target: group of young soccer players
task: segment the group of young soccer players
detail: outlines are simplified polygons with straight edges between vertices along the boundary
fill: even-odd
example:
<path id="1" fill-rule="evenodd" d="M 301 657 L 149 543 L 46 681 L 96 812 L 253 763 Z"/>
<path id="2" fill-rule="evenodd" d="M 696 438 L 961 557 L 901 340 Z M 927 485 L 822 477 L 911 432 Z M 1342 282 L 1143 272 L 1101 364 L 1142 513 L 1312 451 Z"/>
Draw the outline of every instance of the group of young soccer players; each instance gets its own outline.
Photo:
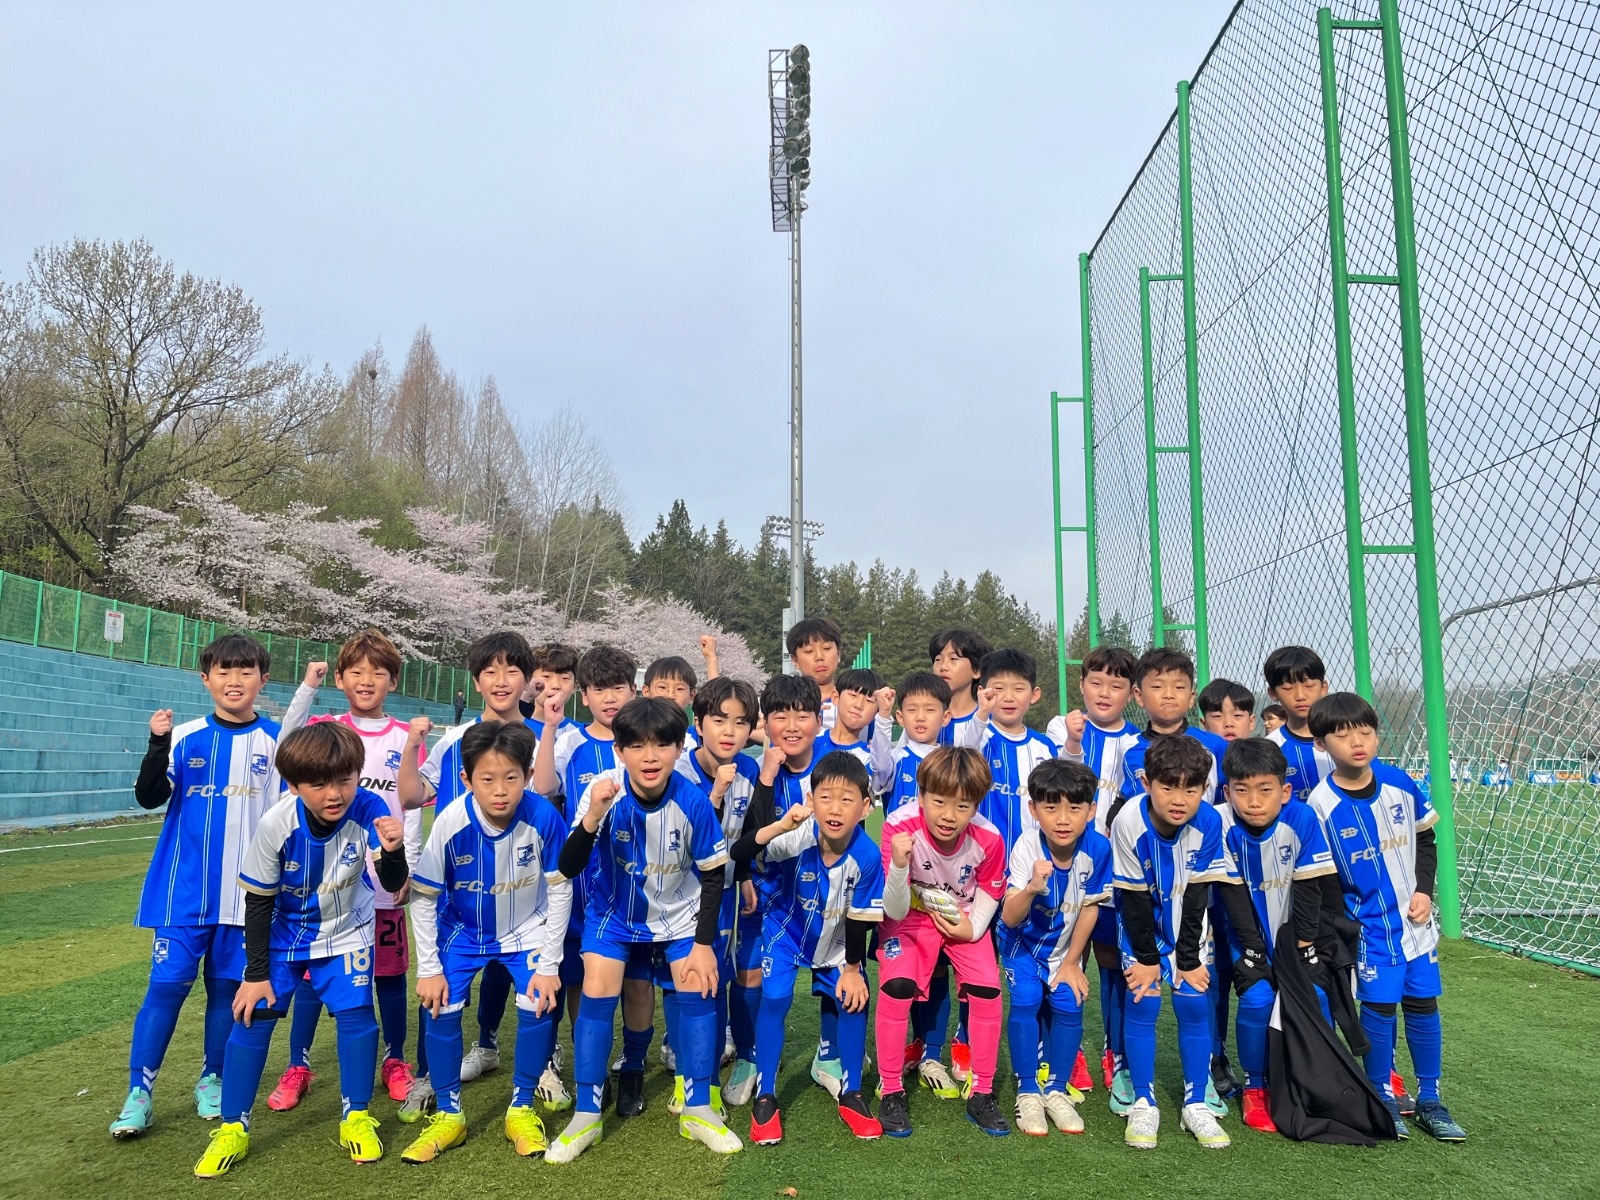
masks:
<path id="1" fill-rule="evenodd" d="M 151 1128 L 153 1087 L 185 997 L 203 970 L 207 994 L 197 1114 L 219 1122 L 194 1173 L 217 1178 L 244 1158 L 274 1027 L 291 1013 L 289 1063 L 267 1105 L 293 1109 L 314 1082 L 309 1051 L 322 1008 L 333 1012 L 342 1112 L 338 1140 L 357 1163 L 384 1155 L 370 1101 L 379 1077 L 403 1123 L 425 1122 L 400 1157 L 428 1164 L 467 1138 L 461 1087 L 500 1066 L 499 1028 L 509 1001 L 518 1008 L 505 1136 L 517 1154 L 566 1164 L 603 1140 L 606 1110 L 639 1118 L 659 996 L 678 1132 L 720 1154 L 743 1149 L 728 1109 L 749 1106 L 749 1140 L 768 1146 L 784 1139 L 778 1082 L 797 976 L 807 970 L 821 1025 L 809 1070 L 857 1139 L 913 1134 L 908 1077 L 992 1136 L 1083 1132 L 1080 1104 L 1096 1084 L 1081 1043 L 1092 951 L 1102 1019 L 1101 1081 L 1134 1149 L 1157 1145 L 1156 1028 L 1164 993 L 1173 1007 L 1183 1082 L 1180 1127 L 1210 1149 L 1230 1145 L 1219 1119 L 1237 1097 L 1248 1128 L 1276 1132 L 1268 1027 L 1285 971 L 1311 983 L 1325 1023 L 1342 1027 L 1398 1137 L 1414 1123 L 1446 1142 L 1466 1137 L 1441 1101 L 1433 808 L 1409 775 L 1377 760 L 1378 717 L 1359 695 L 1329 692 L 1322 660 L 1303 646 L 1274 650 L 1263 673 L 1282 725 L 1257 738 L 1251 689 L 1215 679 L 1196 695 L 1193 663 L 1178 650 L 1094 649 L 1082 665 L 1083 706 L 1034 731 L 1025 720 L 1040 696 L 1033 659 L 956 628 L 933 636 L 929 666 L 889 689 L 872 670 L 840 670 L 840 628 L 817 617 L 796 623 L 786 643 L 795 669 L 761 688 L 717 675 L 714 640 L 705 639 L 706 681 L 681 657 L 639 667 L 617 648 L 532 647 L 513 631 L 480 637 L 466 657 L 485 710 L 428 744 L 429 720 L 395 721 L 384 707 L 401 669 L 398 650 L 376 630 L 349 639 L 333 667 L 348 713 L 307 719 L 327 664 L 312 664 L 280 727 L 255 711 L 270 657 L 252 638 L 227 634 L 204 649 L 199 665 L 215 711 L 174 728 L 171 710 L 155 712 L 135 791 L 144 808 L 167 807 L 136 920 L 154 931 L 150 985 L 134 1025 L 128 1097 L 110 1132 L 122 1140 Z M 1414 1099 L 1394 1069 L 1400 1011 L 1418 1082 Z M 995 1096 L 1002 1035 L 1015 1079 L 1011 1118 Z M 564 1011 L 572 1022 L 571 1090 L 556 1033 Z M 1227 1050 L 1230 990 L 1236 994 L 1237 1079 Z M 549 1137 L 537 1107 L 573 1114 L 560 1134 Z M 869 1027 L 878 1071 L 876 1114 L 867 1087 Z M 477 1037 L 469 1048 L 463 1027 L 475 980 Z M 417 1037 L 407 1058 L 414 956 Z M 584 725 L 565 715 L 575 691 L 591 719 Z M 876 841 L 865 823 L 878 804 L 886 810 Z M 945 1066 L 954 974 L 958 1015 Z M 425 840 L 420 810 L 436 809 Z"/>

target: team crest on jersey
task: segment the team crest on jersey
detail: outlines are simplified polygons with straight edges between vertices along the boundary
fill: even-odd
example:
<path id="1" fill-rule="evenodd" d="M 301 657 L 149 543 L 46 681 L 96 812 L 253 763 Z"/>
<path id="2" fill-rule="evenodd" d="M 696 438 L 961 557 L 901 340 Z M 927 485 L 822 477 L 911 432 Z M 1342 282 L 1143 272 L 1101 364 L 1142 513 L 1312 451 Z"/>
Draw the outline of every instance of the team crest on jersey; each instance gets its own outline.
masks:
<path id="1" fill-rule="evenodd" d="M 203 757 L 192 757 L 187 760 L 187 767 L 191 769 L 203 769 L 206 765 L 206 759 Z"/>
<path id="2" fill-rule="evenodd" d="M 398 750 L 391 750 L 386 754 L 385 761 L 385 769 L 393 771 L 397 771 L 401 764 L 401 752 Z"/>
<path id="3" fill-rule="evenodd" d="M 255 754 L 251 756 L 250 765 L 251 774 L 259 776 L 263 776 L 268 773 L 269 765 L 269 760 L 267 754 Z"/>
<path id="4" fill-rule="evenodd" d="M 170 949 L 168 939 L 163 937 L 154 938 L 152 950 L 152 962 L 158 964 L 163 963 L 168 959 Z"/>
<path id="5" fill-rule="evenodd" d="M 526 867 L 533 861 L 535 854 L 535 847 L 531 845 L 527 845 L 519 848 L 517 853 L 516 862 L 519 867 Z"/>
<path id="6" fill-rule="evenodd" d="M 966 864 L 960 869 L 958 880 L 958 886 L 963 887 L 971 880 L 975 869 L 972 864 Z"/>
<path id="7" fill-rule="evenodd" d="M 339 861 L 342 866 L 352 866 L 361 858 L 359 847 L 353 843 L 348 843 L 341 852 Z"/>
<path id="8" fill-rule="evenodd" d="M 885 959 L 891 960 L 899 958 L 903 951 L 900 939 L 896 937 L 885 939 L 882 945 L 882 952 Z"/>
<path id="9" fill-rule="evenodd" d="M 1193 872 L 1199 870 L 1201 865 L 1200 859 L 1201 857 L 1199 850 L 1188 851 L 1185 857 L 1185 866 L 1188 871 Z"/>
<path id="10" fill-rule="evenodd" d="M 1403 803 L 1397 803 L 1391 806 L 1391 811 L 1392 817 L 1396 822 L 1404 820 L 1405 810 Z"/>
<path id="11" fill-rule="evenodd" d="M 1293 855 L 1293 848 L 1289 846 L 1282 846 L 1279 852 L 1280 862 L 1286 866 L 1292 861 Z"/>
<path id="12" fill-rule="evenodd" d="M 676 853 L 681 852 L 681 830 L 675 828 L 669 831 L 667 850 L 668 853 Z"/>
<path id="13" fill-rule="evenodd" d="M 732 813 L 735 817 L 742 817 L 746 813 L 749 801 L 747 797 L 742 796 L 735 799 L 731 809 Z"/>

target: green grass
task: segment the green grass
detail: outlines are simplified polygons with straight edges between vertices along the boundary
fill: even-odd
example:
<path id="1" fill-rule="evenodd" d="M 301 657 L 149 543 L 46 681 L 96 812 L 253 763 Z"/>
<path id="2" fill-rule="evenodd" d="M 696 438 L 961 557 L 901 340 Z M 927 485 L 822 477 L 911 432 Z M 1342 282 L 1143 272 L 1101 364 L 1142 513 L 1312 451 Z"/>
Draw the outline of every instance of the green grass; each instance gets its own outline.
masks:
<path id="1" fill-rule="evenodd" d="M 516 1160 L 497 1128 L 510 1088 L 509 1065 L 463 1092 L 473 1137 L 432 1168 L 406 1168 L 396 1155 L 409 1133 L 385 1097 L 373 1103 L 392 1157 L 364 1170 L 348 1163 L 333 1141 L 339 1101 L 330 1023 L 324 1023 L 312 1058 L 321 1075 L 304 1105 L 288 1115 L 267 1111 L 263 1096 L 285 1063 L 286 1030 L 276 1038 L 248 1159 L 210 1192 L 385 1197 L 565 1195 L 766 1198 L 794 1187 L 801 1197 L 830 1198 L 1005 1194 L 1019 1198 L 1112 1192 L 1122 1200 L 1183 1194 L 1277 1198 L 1291 1193 L 1428 1197 L 1594 1196 L 1600 1157 L 1600 981 L 1463 943 L 1444 947 L 1446 1099 L 1472 1136 L 1467 1146 L 1446 1147 L 1423 1138 L 1370 1151 L 1296 1144 L 1244 1130 L 1235 1116 L 1223 1122 L 1236 1144 L 1224 1153 L 1205 1152 L 1176 1128 L 1176 1052 L 1166 1017 L 1158 1083 L 1166 1118 L 1159 1150 L 1141 1155 L 1121 1146 L 1122 1126 L 1095 1091 L 1083 1107 L 1089 1131 L 1082 1137 L 986 1139 L 963 1121 L 960 1105 L 912 1095 L 916 1134 L 906 1142 L 854 1143 L 804 1071 L 816 1030 L 814 1005 L 796 1002 L 781 1093 L 788 1137 L 782 1146 L 720 1159 L 679 1138 L 664 1109 L 669 1080 L 657 1069 L 648 1076 L 649 1111 L 637 1122 L 608 1121 L 608 1139 L 576 1164 L 562 1169 Z M 9 1115 L 7 1149 L 0 1156 L 0 1196 L 167 1196 L 201 1186 L 188 1175 L 212 1128 L 195 1119 L 189 1093 L 199 1065 L 200 988 L 187 1006 L 156 1093 L 156 1129 L 137 1143 L 113 1144 L 105 1130 L 123 1099 L 132 1016 L 143 993 L 149 934 L 129 925 L 152 826 L 133 824 L 102 831 L 0 837 L 0 864 L 0 940 L 7 943 L 0 1002 L 0 1112 Z M 104 838 L 101 845 L 33 849 Z M 514 1017 L 502 1036 L 510 1046 Z"/>

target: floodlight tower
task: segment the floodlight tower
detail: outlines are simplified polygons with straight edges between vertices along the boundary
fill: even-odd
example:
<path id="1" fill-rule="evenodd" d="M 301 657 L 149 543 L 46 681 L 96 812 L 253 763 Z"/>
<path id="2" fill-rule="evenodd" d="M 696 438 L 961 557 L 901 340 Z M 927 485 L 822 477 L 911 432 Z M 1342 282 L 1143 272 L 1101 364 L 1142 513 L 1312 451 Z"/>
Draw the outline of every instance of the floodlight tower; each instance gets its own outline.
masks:
<path id="1" fill-rule="evenodd" d="M 774 231 L 791 233 L 790 328 L 791 449 L 789 526 L 791 565 L 790 604 L 784 630 L 805 615 L 805 523 L 803 507 L 802 370 L 801 337 L 801 215 L 805 205 L 802 197 L 810 182 L 810 144 L 809 121 L 811 102 L 808 48 L 802 43 L 790 49 L 769 50 L 769 104 L 771 127 L 769 163 L 769 187 Z"/>

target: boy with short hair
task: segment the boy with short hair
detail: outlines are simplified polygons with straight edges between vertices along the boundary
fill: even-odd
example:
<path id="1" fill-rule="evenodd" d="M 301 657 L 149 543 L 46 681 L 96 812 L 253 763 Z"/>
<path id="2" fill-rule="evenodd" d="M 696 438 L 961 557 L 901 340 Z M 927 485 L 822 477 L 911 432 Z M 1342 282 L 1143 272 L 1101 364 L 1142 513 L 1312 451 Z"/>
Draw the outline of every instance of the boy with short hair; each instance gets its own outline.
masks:
<path id="1" fill-rule="evenodd" d="M 880 850 L 860 825 L 870 807 L 870 781 L 865 767 L 850 754 L 835 750 L 820 759 L 811 773 L 809 800 L 790 805 L 783 814 L 757 828 L 749 824 L 733 852 L 736 859 L 746 862 L 763 853 L 771 883 L 764 925 L 763 979 L 759 1015 L 759 1081 L 751 1115 L 751 1140 L 761 1145 L 777 1144 L 784 1138 L 776 1088 L 788 1014 L 793 1002 L 795 978 L 802 965 L 811 972 L 812 992 L 820 997 L 825 1017 L 831 1013 L 840 1077 L 837 1099 L 840 1117 L 855 1137 L 872 1141 L 883 1133 L 861 1090 L 870 992 L 863 967 L 869 929 L 882 919 L 883 870 Z"/>
<path id="2" fill-rule="evenodd" d="M 822 701 L 821 715 L 823 729 L 831 728 L 834 721 L 834 707 L 837 694 L 836 677 L 841 661 L 842 631 L 837 622 L 825 617 L 806 617 L 792 624 L 786 636 L 787 652 L 799 674 L 810 679 L 817 685 Z"/>
<path id="3" fill-rule="evenodd" d="M 1265 661 L 1263 669 L 1269 698 L 1285 709 L 1284 724 L 1267 734 L 1283 751 L 1288 762 L 1288 777 L 1296 800 L 1307 801 L 1319 782 L 1334 769 L 1332 759 L 1317 746 L 1309 725 L 1309 713 L 1313 705 L 1329 693 L 1324 663 L 1316 652 L 1304 646 L 1284 646 L 1274 650 Z"/>
<path id="4" fill-rule="evenodd" d="M 820 736 L 815 747 L 818 760 L 836 750 L 850 753 L 868 770 L 871 789 L 869 798 L 877 795 L 887 786 L 893 771 L 892 725 L 893 691 L 885 687 L 880 676 L 869 668 L 852 668 L 837 675 L 833 725 Z"/>
<path id="5" fill-rule="evenodd" d="M 613 1040 L 613 1023 L 628 961 L 664 954 L 677 992 L 677 1028 L 668 1030 L 686 1080 L 686 1105 L 679 1118 L 679 1133 L 720 1153 L 736 1153 L 743 1145 L 711 1105 L 710 1089 L 722 1040 L 714 998 L 719 984 L 715 950 L 728 855 L 721 825 L 704 792 L 674 769 L 688 724 L 681 707 L 664 699 L 637 697 L 618 711 L 613 724 L 617 752 L 624 769 L 595 779 L 576 804 L 576 822 L 561 856 L 561 871 L 570 878 L 589 873 L 583 942 L 585 962 L 583 996 L 573 1038 L 578 1099 L 572 1122 L 545 1154 L 547 1162 L 569 1163 L 602 1138 L 602 1097 Z"/>
<path id="6" fill-rule="evenodd" d="M 1033 827 L 1033 814 L 1028 802 L 1028 781 L 1037 765 L 1057 756 L 1057 747 L 1049 738 L 1026 725 L 1027 712 L 1040 698 L 1035 659 L 1016 649 L 1000 649 L 985 655 L 980 664 L 979 685 L 992 704 L 983 752 L 991 770 L 992 784 L 981 808 L 982 814 L 1000 831 L 1008 854 Z"/>
<path id="7" fill-rule="evenodd" d="M 1261 715 L 1265 732 L 1269 736 L 1286 722 L 1287 711 L 1282 704 L 1270 703 L 1263 707 Z"/>
<path id="8" fill-rule="evenodd" d="M 1356 995 L 1361 1004 L 1360 1021 L 1373 1046 L 1365 1061 L 1368 1078 L 1383 1096 L 1401 1138 L 1409 1135 L 1392 1084 L 1396 1039 L 1396 1007 L 1403 1008 L 1406 1038 L 1419 1081 L 1413 1120 L 1440 1141 L 1463 1142 L 1467 1136 L 1439 1099 L 1443 1040 L 1437 1000 L 1442 991 L 1438 962 L 1439 931 L 1434 919 L 1432 895 L 1437 871 L 1436 814 L 1428 797 L 1403 770 L 1376 760 L 1379 738 L 1378 716 L 1367 701 L 1352 693 L 1333 693 L 1313 703 L 1307 719 L 1318 750 L 1329 755 L 1334 768 L 1312 793 L 1310 804 L 1322 821 L 1343 891 L 1347 912 L 1360 926 Z"/>
<path id="9" fill-rule="evenodd" d="M 157 710 L 149 721 L 150 737 L 133 792 L 144 810 L 168 805 L 141 894 L 135 924 L 154 930 L 149 988 L 135 1018 L 130 1055 L 130 1090 L 109 1132 L 120 1141 L 146 1133 L 152 1122 L 151 1093 L 182 1007 L 203 964 L 206 990 L 203 1067 L 194 1095 L 198 1115 L 209 1121 L 221 1116 L 221 1074 L 226 1044 L 233 1024 L 232 1004 L 245 968 L 244 941 L 245 898 L 238 884 L 239 865 L 265 812 L 280 800 L 282 785 L 273 763 L 280 727 L 256 713 L 254 704 L 266 680 L 271 657 L 263 645 L 243 634 L 226 634 L 210 642 L 200 653 L 200 676 L 215 705 L 212 714 L 174 726 L 172 709 Z"/>
<path id="10" fill-rule="evenodd" d="M 401 1156 L 408 1164 L 428 1163 L 465 1140 L 467 1130 L 459 1099 L 463 1054 L 462 1014 L 473 978 L 495 961 L 514 979 L 518 1012 L 512 1095 L 502 1128 L 519 1156 L 538 1156 L 546 1150 L 546 1133 L 534 1105 L 538 1076 L 550 1059 L 559 1011 L 560 968 L 572 887 L 558 867 L 567 825 L 554 806 L 528 788 L 535 739 L 523 723 L 486 721 L 471 727 L 461 739 L 461 759 L 469 795 L 436 817 L 414 879 L 413 929 L 418 947 L 417 995 L 432 1017 L 426 1033 L 439 1110 Z"/>
<path id="11" fill-rule="evenodd" d="M 675 655 L 655 659 L 646 668 L 640 694 L 646 696 L 660 696 L 678 702 L 690 716 L 690 729 L 685 742 L 686 750 L 694 750 L 696 743 L 693 722 L 693 702 L 698 684 L 695 672 L 687 660 Z"/>
<path id="12" fill-rule="evenodd" d="M 1249 689 L 1231 680 L 1218 678 L 1211 681 L 1199 692 L 1198 703 L 1204 729 L 1230 743 L 1239 738 L 1252 736 L 1254 728 L 1255 696 Z"/>
<path id="13" fill-rule="evenodd" d="M 409 873 L 403 851 L 403 826 L 382 798 L 358 785 L 365 754 L 360 738 L 349 726 L 325 721 L 286 735 L 276 753 L 277 769 L 295 798 L 275 806 L 264 815 L 239 865 L 238 882 L 245 893 L 246 968 L 232 1005 L 236 1020 L 228 1039 L 221 1086 L 221 1122 L 193 1172 L 199 1179 L 220 1178 L 248 1154 L 250 1115 L 268 1056 L 272 1034 L 303 973 L 309 973 L 319 1000 L 333 1012 L 336 1024 L 343 1115 L 338 1140 L 356 1164 L 378 1161 L 384 1152 L 369 1108 L 380 1036 L 372 1005 L 371 973 L 374 931 L 373 885 L 367 874 L 368 851 L 381 851 L 374 874 L 391 895 L 404 886 Z"/>
<path id="14" fill-rule="evenodd" d="M 874 1032 L 883 1090 L 879 1118 L 885 1135 L 906 1138 L 913 1131 L 902 1077 L 911 1005 L 925 993 L 941 955 L 949 959 L 971 1011 L 971 1076 L 966 1118 L 990 1136 L 1004 1136 L 1011 1131 L 992 1094 L 1001 1023 L 999 978 L 989 926 L 1005 889 L 1005 852 L 999 832 L 977 811 L 992 782 L 982 754 L 970 748 L 938 747 L 918 767 L 918 799 L 889 814 L 883 826 L 884 921 L 878 953 L 880 992 Z"/>
<path id="15" fill-rule="evenodd" d="M 982 659 L 994 649 L 983 635 L 970 629 L 954 627 L 941 630 L 930 639 L 929 654 L 932 672 L 945 681 L 950 690 L 950 719 L 940 732 L 938 742 L 942 745 L 981 746 L 987 734 L 983 727 L 987 713 L 979 713 L 979 683 Z"/>
<path id="16" fill-rule="evenodd" d="M 542 727 L 541 706 L 555 706 L 563 709 L 576 688 L 575 678 L 579 654 L 576 648 L 562 643 L 545 643 L 532 648 L 533 669 L 529 684 L 525 689 L 520 708 L 524 719 L 532 718 Z M 579 722 L 564 716 L 561 725 L 562 729 L 579 727 Z"/>
<path id="17" fill-rule="evenodd" d="M 1099 780 L 1082 764 L 1051 758 L 1032 767 L 1026 791 L 1032 824 L 1010 852 L 1007 889 L 997 938 L 1010 996 L 1008 1043 L 1018 1082 L 1016 1116 L 1019 1130 L 1031 1136 L 1046 1136 L 1051 1122 L 1063 1133 L 1082 1133 L 1084 1124 L 1066 1091 L 1067 1065 L 1078 1061 L 1082 1032 L 1082 1005 L 1089 989 L 1081 964 L 1097 921 L 1098 909 L 1111 900 L 1111 846 L 1092 826 Z M 1043 1006 L 1049 1008 L 1048 1038 L 1050 1073 L 1042 1084 L 1038 1077 Z"/>
<path id="18" fill-rule="evenodd" d="M 1277 996 L 1271 966 L 1279 930 L 1292 920 L 1301 958 L 1312 981 L 1326 985 L 1327 969 L 1319 960 L 1315 943 L 1321 919 L 1323 881 L 1335 871 L 1319 818 L 1309 806 L 1292 798 L 1283 751 L 1270 739 L 1253 737 L 1235 740 L 1223 756 L 1231 818 L 1226 824 L 1225 843 L 1239 875 L 1238 883 L 1217 883 L 1229 915 L 1227 949 L 1234 961 L 1233 982 L 1238 993 L 1237 1044 L 1244 1075 L 1243 1119 L 1248 1128 L 1275 1133 L 1267 1087 L 1268 1027 Z"/>

